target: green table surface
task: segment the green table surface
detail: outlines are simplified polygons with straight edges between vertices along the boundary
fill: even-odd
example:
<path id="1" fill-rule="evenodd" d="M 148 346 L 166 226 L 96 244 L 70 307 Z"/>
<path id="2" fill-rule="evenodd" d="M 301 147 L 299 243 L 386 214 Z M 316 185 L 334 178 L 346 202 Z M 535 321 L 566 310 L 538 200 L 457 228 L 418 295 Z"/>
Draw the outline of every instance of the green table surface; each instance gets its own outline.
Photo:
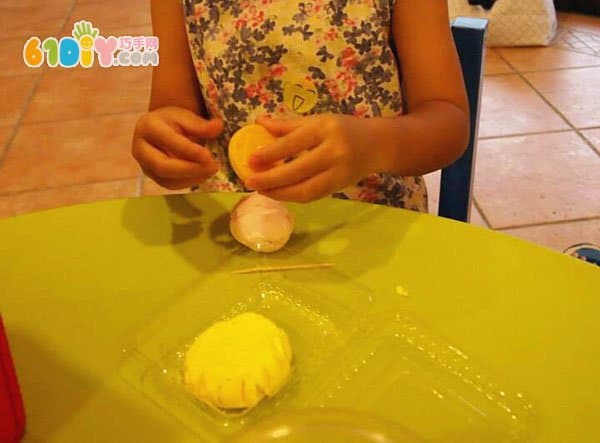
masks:
<path id="1" fill-rule="evenodd" d="M 118 376 L 124 345 L 141 323 L 163 308 L 201 275 L 218 268 L 238 247 L 228 234 L 228 213 L 240 196 L 191 194 L 110 201 L 46 211 L 0 221 L 0 310 L 5 322 L 26 406 L 28 424 L 26 442 L 130 441 L 135 442 L 195 441 L 194 434 Z M 370 288 L 382 299 L 400 297 L 394 289 L 401 284 L 410 296 L 403 299 L 406 310 L 514 385 L 524 387 L 540 418 L 536 442 L 596 442 L 600 433 L 600 321 L 600 273 L 598 268 L 550 250 L 490 230 L 422 214 L 354 202 L 326 199 L 309 205 L 290 205 L 296 219 L 296 234 L 284 253 L 268 260 L 292 263 L 297 256 L 335 263 L 337 269 Z"/>

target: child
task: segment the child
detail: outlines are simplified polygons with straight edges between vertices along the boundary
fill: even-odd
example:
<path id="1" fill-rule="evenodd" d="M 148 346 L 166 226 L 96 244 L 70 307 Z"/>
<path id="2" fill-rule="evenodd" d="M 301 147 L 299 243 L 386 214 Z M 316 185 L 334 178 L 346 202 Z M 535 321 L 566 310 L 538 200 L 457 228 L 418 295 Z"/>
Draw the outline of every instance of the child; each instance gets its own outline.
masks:
<path id="1" fill-rule="evenodd" d="M 153 31 L 160 39 L 160 64 L 153 72 L 150 112 L 141 117 L 135 129 L 132 152 L 146 174 L 165 188 L 181 189 L 197 185 L 204 191 L 247 191 L 245 186 L 277 200 L 307 202 L 331 195 L 427 212 L 426 188 L 421 175 L 449 165 L 461 155 L 467 144 L 469 131 L 468 106 L 462 75 L 449 24 L 447 0 L 151 0 Z M 234 132 L 243 126 L 257 121 L 277 137 L 277 141 L 256 153 L 250 161 L 255 173 L 243 184 L 232 171 L 227 158 L 227 143 Z"/>

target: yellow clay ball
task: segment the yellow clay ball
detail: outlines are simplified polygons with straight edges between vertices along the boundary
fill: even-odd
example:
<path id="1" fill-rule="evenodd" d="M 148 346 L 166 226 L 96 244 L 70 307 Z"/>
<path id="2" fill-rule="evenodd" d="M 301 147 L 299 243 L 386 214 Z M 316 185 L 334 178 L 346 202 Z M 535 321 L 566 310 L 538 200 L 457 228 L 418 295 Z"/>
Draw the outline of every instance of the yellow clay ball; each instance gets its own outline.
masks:
<path id="1" fill-rule="evenodd" d="M 185 356 L 184 383 L 189 392 L 198 399 L 215 408 L 222 410 L 246 410 L 255 406 L 265 397 L 270 397 L 276 394 L 288 380 L 291 370 L 292 353 L 290 343 L 286 333 L 271 321 L 261 315 L 248 312 L 228 320 L 220 321 L 214 324 L 197 337 Z"/>
<path id="2" fill-rule="evenodd" d="M 235 172 L 242 181 L 246 180 L 252 175 L 253 171 L 249 164 L 249 160 L 252 154 L 263 147 L 269 145 L 277 139 L 263 127 L 257 124 L 251 124 L 243 127 L 234 134 L 230 140 L 228 150 L 228 154 L 230 163 Z"/>

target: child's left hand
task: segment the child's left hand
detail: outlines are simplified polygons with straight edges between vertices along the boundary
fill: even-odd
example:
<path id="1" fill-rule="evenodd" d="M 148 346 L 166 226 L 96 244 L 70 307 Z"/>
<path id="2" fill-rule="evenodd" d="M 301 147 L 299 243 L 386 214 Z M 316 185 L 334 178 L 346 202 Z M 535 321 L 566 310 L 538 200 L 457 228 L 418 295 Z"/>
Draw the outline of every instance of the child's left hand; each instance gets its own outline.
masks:
<path id="1" fill-rule="evenodd" d="M 319 199 L 338 191 L 356 182 L 381 168 L 381 157 L 377 151 L 377 142 L 369 137 L 368 119 L 345 115 L 323 114 L 291 119 L 278 119 L 261 116 L 257 121 L 279 139 L 255 153 L 250 160 L 250 166 L 257 172 L 245 182 L 247 186 L 271 198 L 284 201 L 307 202 Z M 294 157 L 292 161 L 269 167 L 275 163 Z"/>

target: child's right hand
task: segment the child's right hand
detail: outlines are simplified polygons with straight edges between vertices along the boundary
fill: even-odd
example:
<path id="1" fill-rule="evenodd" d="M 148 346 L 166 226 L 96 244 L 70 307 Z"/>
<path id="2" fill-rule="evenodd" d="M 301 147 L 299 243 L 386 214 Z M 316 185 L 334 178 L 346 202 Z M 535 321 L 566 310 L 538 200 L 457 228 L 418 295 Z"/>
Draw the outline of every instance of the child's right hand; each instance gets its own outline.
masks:
<path id="1" fill-rule="evenodd" d="M 203 141 L 215 138 L 223 131 L 223 124 L 221 120 L 207 120 L 186 109 L 177 107 L 163 107 L 145 114 L 137 122 L 132 143 L 132 153 L 146 175 L 167 189 L 176 190 L 190 187 L 201 183 L 213 175 L 218 171 L 218 165 L 207 148 L 193 140 Z"/>

